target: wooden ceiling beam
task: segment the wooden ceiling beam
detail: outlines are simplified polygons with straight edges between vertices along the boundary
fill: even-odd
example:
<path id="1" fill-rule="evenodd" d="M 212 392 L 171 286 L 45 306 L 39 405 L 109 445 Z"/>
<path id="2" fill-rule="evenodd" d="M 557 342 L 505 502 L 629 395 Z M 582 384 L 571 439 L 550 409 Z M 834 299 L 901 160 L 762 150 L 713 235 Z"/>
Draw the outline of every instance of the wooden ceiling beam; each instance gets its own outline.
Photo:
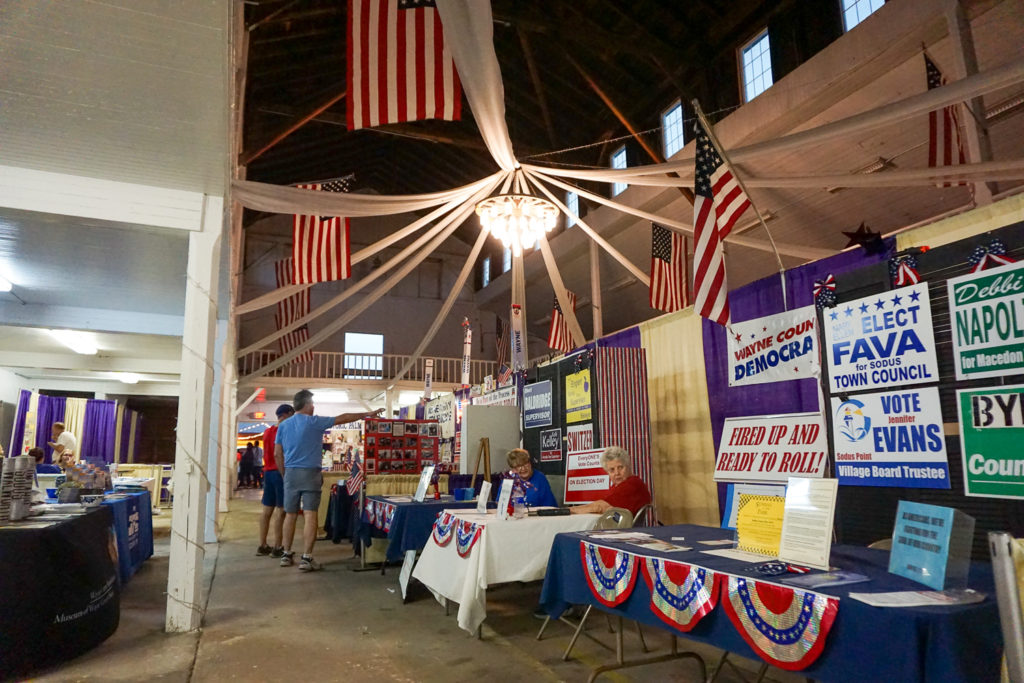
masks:
<path id="1" fill-rule="evenodd" d="M 257 159 L 290 135 L 330 107 L 345 97 L 347 93 L 347 88 L 341 92 L 332 95 L 319 105 L 286 126 L 273 136 L 271 140 L 257 149 L 243 153 L 239 164 L 245 166 Z"/>
<path id="2" fill-rule="evenodd" d="M 557 147 L 556 137 L 542 82 L 532 52 L 527 35 L 524 31 L 517 30 L 518 35 L 527 66 L 542 115 L 545 127 L 547 131 L 549 142 L 552 148 Z"/>

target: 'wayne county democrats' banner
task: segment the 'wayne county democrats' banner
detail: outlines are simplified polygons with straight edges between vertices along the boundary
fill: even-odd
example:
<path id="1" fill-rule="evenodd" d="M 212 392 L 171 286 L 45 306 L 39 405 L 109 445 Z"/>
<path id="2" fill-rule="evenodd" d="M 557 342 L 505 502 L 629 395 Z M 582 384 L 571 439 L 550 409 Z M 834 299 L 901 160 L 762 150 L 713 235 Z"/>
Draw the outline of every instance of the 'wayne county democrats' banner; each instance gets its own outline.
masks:
<path id="1" fill-rule="evenodd" d="M 950 488 L 946 447 L 938 388 L 930 387 L 881 393 L 863 394 L 843 399 L 831 398 L 836 470 L 840 484 L 847 485 L 934 488 Z"/>
<path id="2" fill-rule="evenodd" d="M 737 386 L 816 377 L 820 374 L 816 309 L 813 305 L 791 311 L 741 322 L 734 322 L 728 337 L 729 369 L 729 386 Z"/>
<path id="3" fill-rule="evenodd" d="M 828 448 L 826 430 L 821 414 L 816 412 L 729 418 L 725 418 L 714 474 L 715 481 L 788 481 L 788 477 L 824 477 Z"/>
<path id="4" fill-rule="evenodd" d="M 524 421 L 524 428 L 530 428 L 548 426 L 552 424 L 552 382 L 547 380 L 524 386 L 523 391 Z"/>
<path id="5" fill-rule="evenodd" d="M 1020 262 L 947 280 L 949 296 L 956 375 L 957 380 L 982 378 L 1024 373 L 1024 262 Z"/>
<path id="6" fill-rule="evenodd" d="M 832 393 L 932 382 L 939 380 L 927 282 L 836 305 L 824 313 L 825 350 L 828 361 L 829 386 Z"/>

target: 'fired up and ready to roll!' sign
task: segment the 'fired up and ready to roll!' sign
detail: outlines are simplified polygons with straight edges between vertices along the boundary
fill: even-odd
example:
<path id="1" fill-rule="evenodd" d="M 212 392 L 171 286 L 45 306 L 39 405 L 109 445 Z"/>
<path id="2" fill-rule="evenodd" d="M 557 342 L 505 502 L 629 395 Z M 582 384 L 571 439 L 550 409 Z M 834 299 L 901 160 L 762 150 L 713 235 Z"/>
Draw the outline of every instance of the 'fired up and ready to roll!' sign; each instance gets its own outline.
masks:
<path id="1" fill-rule="evenodd" d="M 863 389 L 935 382 L 939 379 L 927 283 L 921 283 L 840 304 L 824 313 L 824 328 L 830 390 L 834 393 Z"/>
<path id="2" fill-rule="evenodd" d="M 947 280 L 949 296 L 956 375 L 957 380 L 981 378 L 1024 373 L 1024 262 L 1020 262 Z"/>
<path id="3" fill-rule="evenodd" d="M 733 323 L 728 339 L 729 363 L 729 386 L 737 386 L 816 377 L 820 371 L 817 338 L 817 316 L 815 306 L 808 306 L 799 309 L 765 317 Z"/>
<path id="4" fill-rule="evenodd" d="M 715 481 L 787 481 L 790 476 L 823 477 L 827 458 L 827 438 L 825 426 L 819 413 L 797 413 L 768 416 L 725 418 L 714 476 Z"/>
<path id="5" fill-rule="evenodd" d="M 833 428 L 837 474 L 840 484 L 849 485 L 933 488 L 950 488 L 946 448 L 938 388 L 930 387 L 889 392 L 858 395 L 846 399 L 832 398 Z"/>

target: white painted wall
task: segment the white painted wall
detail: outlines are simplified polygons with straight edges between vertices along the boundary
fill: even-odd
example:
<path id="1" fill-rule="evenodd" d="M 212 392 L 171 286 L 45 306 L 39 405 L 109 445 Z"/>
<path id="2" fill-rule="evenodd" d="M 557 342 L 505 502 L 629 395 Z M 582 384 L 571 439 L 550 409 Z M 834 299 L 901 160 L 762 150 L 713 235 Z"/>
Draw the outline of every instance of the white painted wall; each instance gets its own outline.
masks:
<path id="1" fill-rule="evenodd" d="M 18 375 L 0 367 L 0 442 L 7 453 L 10 449 L 10 442 L 13 430 L 13 425 L 16 414 L 19 393 L 21 389 L 27 388 L 25 379 Z"/>

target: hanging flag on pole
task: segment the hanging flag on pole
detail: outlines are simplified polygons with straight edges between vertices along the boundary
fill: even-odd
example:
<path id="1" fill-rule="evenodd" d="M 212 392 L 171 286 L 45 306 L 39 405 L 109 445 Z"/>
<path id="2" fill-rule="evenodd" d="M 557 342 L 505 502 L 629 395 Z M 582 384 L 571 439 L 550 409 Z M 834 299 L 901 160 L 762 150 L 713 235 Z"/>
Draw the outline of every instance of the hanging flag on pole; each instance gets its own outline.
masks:
<path id="1" fill-rule="evenodd" d="M 508 357 L 510 344 L 510 328 L 507 322 L 498 316 L 496 319 L 496 362 L 500 365 L 506 363 Z"/>
<path id="2" fill-rule="evenodd" d="M 308 289 L 302 292 L 290 296 L 278 302 L 275 317 L 276 330 L 280 330 L 308 314 L 310 302 Z M 288 353 L 292 349 L 309 340 L 309 330 L 305 324 L 279 338 L 279 345 L 282 356 Z M 276 284 L 278 288 L 292 284 L 294 264 L 292 257 L 275 261 Z M 311 351 L 306 351 L 293 359 L 291 363 L 310 362 L 314 359 Z"/>
<path id="3" fill-rule="evenodd" d="M 549 331 L 548 342 L 549 347 L 566 353 L 570 351 L 574 348 L 574 343 L 568 328 L 568 324 L 558 301 L 557 296 L 555 296 L 550 326 Z M 575 311 L 577 298 L 575 294 L 568 290 L 566 290 L 573 311 Z"/>
<path id="4" fill-rule="evenodd" d="M 451 54 L 444 44 L 442 23 L 433 0 L 349 0 L 347 46 L 347 123 L 349 130 L 401 122 L 427 119 L 460 120 L 462 92 L 460 83 Z"/>
<path id="5" fill-rule="evenodd" d="M 512 304 L 510 311 L 511 340 L 512 370 L 518 372 L 526 369 L 527 365 L 527 360 L 525 356 L 524 329 L 522 310 L 521 306 L 517 304 Z"/>
<path id="6" fill-rule="evenodd" d="M 463 387 L 470 386 L 471 353 L 472 349 L 472 332 L 470 323 L 468 318 L 464 318 L 462 325 L 464 329 L 464 342 L 462 364 L 461 382 Z"/>
<path id="7" fill-rule="evenodd" d="M 434 364 L 434 359 L 430 358 L 425 360 L 424 383 L 423 399 L 430 400 L 432 392 L 432 388 Z"/>
<path id="8" fill-rule="evenodd" d="M 652 248 L 649 301 L 651 307 L 666 312 L 671 312 L 682 309 L 688 305 L 687 287 L 688 283 L 687 242 L 686 236 L 652 223 Z"/>
<path id="9" fill-rule="evenodd" d="M 951 104 L 939 110 L 929 111 L 929 130 L 928 163 L 929 168 L 962 165 L 967 162 L 960 133 L 960 126 L 958 108 L 960 104 Z M 924 53 L 928 91 L 946 85 L 946 79 L 935 63 Z M 942 183 L 942 187 L 950 187 L 957 183 Z"/>
<path id="10" fill-rule="evenodd" d="M 738 218 L 750 205 L 750 201 L 719 154 L 699 120 L 694 123 L 696 135 L 694 222 L 695 249 L 694 254 L 694 308 L 700 315 L 727 326 L 731 321 L 727 293 L 726 270 L 722 244 Z"/>
<path id="11" fill-rule="evenodd" d="M 347 279 L 351 272 L 349 233 L 349 219 L 341 217 L 323 217 L 316 215 L 295 214 L 293 221 L 293 252 L 294 268 L 292 284 L 307 284 Z M 355 175 L 350 174 L 344 178 L 323 183 L 297 185 L 299 189 L 334 192 L 348 192 Z"/>

